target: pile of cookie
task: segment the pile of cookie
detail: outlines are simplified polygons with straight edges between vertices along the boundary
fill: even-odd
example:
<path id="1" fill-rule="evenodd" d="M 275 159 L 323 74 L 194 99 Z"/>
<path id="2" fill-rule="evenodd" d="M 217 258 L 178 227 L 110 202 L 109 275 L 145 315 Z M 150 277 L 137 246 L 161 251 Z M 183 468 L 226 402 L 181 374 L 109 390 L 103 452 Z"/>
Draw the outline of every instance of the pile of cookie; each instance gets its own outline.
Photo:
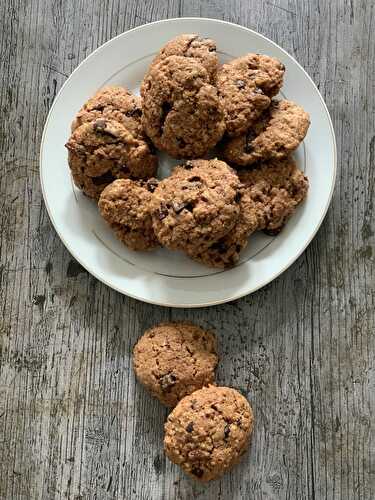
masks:
<path id="1" fill-rule="evenodd" d="M 163 47 L 152 63 L 141 84 L 141 96 L 134 95 L 122 87 L 108 87 L 101 90 L 84 104 L 72 123 L 72 134 L 66 145 L 69 152 L 69 164 L 75 184 L 88 196 L 98 201 L 99 211 L 121 241 L 133 250 L 148 250 L 161 245 L 169 249 L 182 251 L 195 260 L 212 267 L 223 268 L 233 266 L 237 261 L 251 234 L 260 230 L 272 235 L 278 234 L 297 207 L 307 196 L 308 181 L 290 155 L 304 139 L 310 123 L 308 114 L 299 106 L 291 101 L 274 99 L 282 86 L 285 67 L 281 62 L 269 56 L 250 53 L 220 66 L 214 40 L 188 34 L 178 36 Z M 156 149 L 183 160 L 165 180 L 156 180 L 158 161 Z"/>
<path id="2" fill-rule="evenodd" d="M 215 385 L 215 369 L 218 363 L 216 340 L 213 333 L 187 322 L 162 323 L 147 330 L 134 347 L 133 364 L 137 378 L 153 396 L 160 400 L 167 407 L 174 408 L 169 415 L 165 424 L 164 450 L 169 459 L 181 467 L 188 475 L 196 480 L 203 482 L 218 478 L 237 463 L 248 447 L 254 424 L 253 412 L 246 398 L 236 390 L 228 387 L 219 387 Z"/>

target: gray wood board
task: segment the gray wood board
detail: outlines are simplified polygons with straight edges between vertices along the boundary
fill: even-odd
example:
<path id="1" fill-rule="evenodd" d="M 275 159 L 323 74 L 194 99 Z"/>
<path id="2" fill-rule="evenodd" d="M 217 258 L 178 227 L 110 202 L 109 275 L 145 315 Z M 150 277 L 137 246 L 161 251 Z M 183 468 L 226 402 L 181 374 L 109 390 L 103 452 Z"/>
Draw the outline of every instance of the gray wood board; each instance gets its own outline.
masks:
<path id="1" fill-rule="evenodd" d="M 3 0 L 0 4 L 0 80 L 1 207 L 0 328 L 1 361 L 0 434 L 0 497 L 6 499 L 244 499 L 373 499 L 375 494 L 374 433 L 374 299 L 374 196 L 375 170 L 374 1 L 348 0 L 198 1 Z M 318 235 L 294 265 L 277 280 L 251 296 L 223 306 L 194 310 L 176 310 L 143 304 L 112 291 L 85 272 L 71 257 L 54 231 L 43 204 L 38 174 L 38 153 L 44 121 L 58 90 L 72 71 L 94 48 L 125 30 L 154 20 L 180 16 L 214 17 L 248 26 L 267 36 L 289 51 L 309 72 L 325 98 L 334 122 L 338 147 L 338 177 L 332 204 Z M 251 449 L 240 465 L 222 479 L 205 486 L 195 485 L 162 455 L 163 423 L 168 413 L 135 382 L 131 366 L 131 348 L 144 329 L 162 320 L 188 319 L 216 330 L 221 348 L 218 382 L 240 388 L 252 402 L 257 422 Z"/>

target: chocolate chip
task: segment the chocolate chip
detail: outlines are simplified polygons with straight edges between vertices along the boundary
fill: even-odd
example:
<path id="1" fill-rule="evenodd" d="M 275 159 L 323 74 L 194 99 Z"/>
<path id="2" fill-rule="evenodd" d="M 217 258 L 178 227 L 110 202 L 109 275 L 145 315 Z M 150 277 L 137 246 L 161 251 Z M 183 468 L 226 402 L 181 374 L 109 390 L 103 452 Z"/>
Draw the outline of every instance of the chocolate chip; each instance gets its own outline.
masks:
<path id="1" fill-rule="evenodd" d="M 199 478 L 201 478 L 203 476 L 204 472 L 200 467 L 193 467 L 191 471 L 193 475 L 194 475 Z"/>
<path id="2" fill-rule="evenodd" d="M 263 233 L 269 236 L 276 236 L 281 232 L 282 228 L 283 227 L 278 227 L 280 228 L 269 229 L 265 229 L 264 228 Z"/>
<path id="3" fill-rule="evenodd" d="M 115 179 L 115 178 L 109 171 L 104 174 L 100 176 L 94 177 L 92 177 L 92 181 L 94 185 L 99 186 L 99 185 L 108 184 L 112 183 Z"/>
<path id="4" fill-rule="evenodd" d="M 128 166 L 124 164 L 124 166 L 123 164 L 120 168 L 123 173 L 127 173 L 129 172 L 129 168 Z"/>
<path id="5" fill-rule="evenodd" d="M 235 249 L 237 250 L 235 251 L 239 253 L 241 250 L 242 249 L 240 245 L 236 245 Z"/>
<path id="6" fill-rule="evenodd" d="M 193 162 L 189 160 L 185 162 L 182 166 L 186 169 L 188 169 L 188 170 L 193 168 L 194 166 Z"/>
<path id="7" fill-rule="evenodd" d="M 187 425 L 186 430 L 189 434 L 190 433 L 193 431 L 194 427 L 193 422 L 191 422 Z"/>
<path id="8" fill-rule="evenodd" d="M 142 115 L 142 109 L 136 106 L 133 109 L 126 111 L 125 115 L 128 117 L 141 117 Z"/>
<path id="9" fill-rule="evenodd" d="M 264 93 L 262 89 L 258 87 L 256 87 L 253 92 L 253 93 L 261 95 L 264 95 Z"/>
<path id="10" fill-rule="evenodd" d="M 185 203 L 184 209 L 190 212 L 193 212 L 194 207 L 192 203 L 187 203 L 186 205 Z"/>
<path id="11" fill-rule="evenodd" d="M 209 47 L 208 51 L 211 52 L 215 52 L 216 50 L 216 46 L 212 47 Z"/>
<path id="12" fill-rule="evenodd" d="M 190 182 L 200 182 L 201 180 L 202 179 L 198 176 L 194 176 L 190 178 L 187 180 Z"/>
<path id="13" fill-rule="evenodd" d="M 237 191 L 236 196 L 235 194 L 234 201 L 237 203 L 239 203 L 241 200 L 242 195 L 241 192 Z"/>
<path id="14" fill-rule="evenodd" d="M 172 203 L 172 207 L 173 209 L 177 214 L 181 212 L 185 207 L 185 203 L 181 203 L 173 201 Z"/>
<path id="15" fill-rule="evenodd" d="M 212 404 L 211 407 L 213 409 L 216 411 L 218 411 L 218 409 L 216 405 L 214 404 Z"/>
<path id="16" fill-rule="evenodd" d="M 167 208 L 161 208 L 159 211 L 159 220 L 162 220 L 164 219 L 168 216 L 168 212 L 169 213 Z"/>
<path id="17" fill-rule="evenodd" d="M 226 245 L 221 241 L 215 243 L 210 247 L 215 250 L 216 250 L 221 254 L 225 253 L 228 249 Z"/>
<path id="18" fill-rule="evenodd" d="M 280 63 L 280 67 L 283 72 L 285 69 L 285 65 L 282 63 Z"/>
<path id="19" fill-rule="evenodd" d="M 245 144 L 245 149 L 244 147 L 245 153 L 251 153 L 253 150 L 252 142 L 256 137 L 255 131 L 250 129 L 247 133 L 246 135 Z"/>
<path id="20" fill-rule="evenodd" d="M 230 432 L 230 427 L 227 423 L 224 428 L 224 437 L 225 441 L 229 436 Z"/>
<path id="21" fill-rule="evenodd" d="M 98 132 L 104 132 L 106 128 L 107 124 L 106 120 L 102 119 L 97 119 L 99 120 L 94 121 L 93 126 L 94 130 Z"/>
<path id="22" fill-rule="evenodd" d="M 167 392 L 175 385 L 177 379 L 173 374 L 169 373 L 160 378 L 160 384 L 162 391 Z"/>
<path id="23" fill-rule="evenodd" d="M 153 178 L 147 180 L 146 185 L 147 190 L 152 193 L 154 192 L 158 185 L 158 180 Z"/>
<path id="24" fill-rule="evenodd" d="M 238 81 L 237 79 L 235 83 L 238 89 L 242 89 L 245 88 L 245 83 L 244 81 L 239 79 Z"/>

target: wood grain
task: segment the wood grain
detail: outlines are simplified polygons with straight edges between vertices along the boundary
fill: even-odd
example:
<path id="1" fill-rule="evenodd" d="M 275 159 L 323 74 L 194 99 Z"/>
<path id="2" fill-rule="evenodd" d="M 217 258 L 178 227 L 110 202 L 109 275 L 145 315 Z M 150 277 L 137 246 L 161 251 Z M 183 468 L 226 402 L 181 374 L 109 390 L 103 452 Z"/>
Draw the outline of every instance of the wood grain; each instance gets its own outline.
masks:
<path id="1" fill-rule="evenodd" d="M 374 433 L 375 367 L 375 274 L 374 270 L 375 102 L 375 6 L 373 1 L 355 0 L 310 1 L 278 0 L 190 1 L 11 0 L 0 2 L 0 110 L 1 181 L 0 316 L 0 499 L 192 499 L 373 499 L 375 495 Z M 333 117 L 339 155 L 337 184 L 331 208 L 316 238 L 293 266 L 271 284 L 251 296 L 223 306 L 197 310 L 175 310 L 143 304 L 117 294 L 88 275 L 68 254 L 52 227 L 43 204 L 38 175 L 38 153 L 43 125 L 56 93 L 72 70 L 96 47 L 124 30 L 158 19 L 180 16 L 202 16 L 222 19 L 248 26 L 271 38 L 297 58 L 319 86 Z M 242 463 L 226 477 L 207 486 L 196 486 L 167 461 L 162 453 L 163 423 L 167 413 L 136 384 L 130 363 L 131 348 L 145 328 L 161 320 L 185 318 L 217 330 L 222 358 L 218 374 L 220 382 L 239 388 L 252 402 L 257 422 L 251 450 Z"/>

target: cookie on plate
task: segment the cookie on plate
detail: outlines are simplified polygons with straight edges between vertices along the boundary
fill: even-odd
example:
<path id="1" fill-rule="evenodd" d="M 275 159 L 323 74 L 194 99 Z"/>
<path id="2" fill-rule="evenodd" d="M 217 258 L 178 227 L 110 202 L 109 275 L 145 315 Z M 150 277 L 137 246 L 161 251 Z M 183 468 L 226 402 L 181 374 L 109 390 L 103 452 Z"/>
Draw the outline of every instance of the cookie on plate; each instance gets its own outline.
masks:
<path id="1" fill-rule="evenodd" d="M 184 166 L 176 167 L 171 176 L 161 181 L 156 189 L 152 200 L 153 212 L 153 225 L 156 236 L 162 245 L 171 249 L 184 251 L 188 253 L 195 252 L 206 248 L 229 232 L 234 226 L 240 213 L 238 192 L 240 184 L 237 174 L 226 163 L 216 159 L 210 160 L 196 160 L 187 162 Z"/>
<path id="2" fill-rule="evenodd" d="M 240 210 L 240 215 L 235 225 L 232 230 L 219 240 L 214 243 L 206 249 L 190 252 L 189 256 L 195 260 L 210 267 L 219 268 L 224 268 L 231 267 L 237 263 L 241 253 L 247 245 L 248 241 L 250 235 L 259 228 L 263 218 L 263 214 L 261 209 L 258 205 L 252 198 L 250 190 L 242 188 L 239 192 L 240 200 L 239 204 Z"/>
<path id="3" fill-rule="evenodd" d="M 233 60 L 219 68 L 217 76 L 217 86 L 220 98 L 225 111 L 226 131 L 231 138 L 245 133 L 257 120 L 265 109 L 270 105 L 271 97 L 277 94 L 282 85 L 285 68 L 281 62 L 274 58 L 264 55 L 251 53 Z"/>
<path id="4" fill-rule="evenodd" d="M 257 212 L 258 222 L 258 229 L 262 230 L 268 234 L 275 235 L 279 233 L 293 213 L 298 205 L 306 198 L 309 186 L 308 179 L 301 170 L 299 170 L 295 162 L 292 158 L 277 160 L 272 160 L 259 164 L 255 169 L 239 171 L 239 177 L 249 195 L 255 203 Z"/>
<path id="5" fill-rule="evenodd" d="M 152 66 L 158 63 L 162 60 L 170 56 L 174 55 L 195 58 L 204 66 L 210 76 L 211 82 L 215 81 L 218 65 L 218 59 L 216 51 L 216 43 L 212 39 L 200 37 L 198 34 L 182 34 L 169 41 L 159 52 L 153 61 Z"/>
<path id="6" fill-rule="evenodd" d="M 265 160 L 273 158 L 278 159 L 283 158 L 287 156 L 298 147 L 305 137 L 310 123 L 309 115 L 298 105 L 291 101 L 285 100 L 280 101 L 273 101 L 270 107 L 265 111 L 257 122 L 244 134 L 238 137 L 230 139 L 224 143 L 222 153 L 225 159 L 232 163 L 242 166 L 247 166 L 261 160 Z"/>
<path id="7" fill-rule="evenodd" d="M 140 382 L 158 399 L 166 406 L 173 407 L 185 396 L 204 386 L 214 382 L 214 373 L 218 360 L 215 335 L 191 323 L 183 322 L 162 323 L 147 330 L 134 347 L 133 364 L 136 375 Z"/>
<path id="8" fill-rule="evenodd" d="M 68 160 L 74 182 L 88 197 L 98 199 L 103 189 L 117 178 L 148 178 L 154 176 L 157 168 L 157 157 L 153 154 L 145 141 L 135 137 L 125 126 L 116 121 L 101 118 L 83 124 L 74 130 L 66 145 L 69 152 Z"/>
<path id="9" fill-rule="evenodd" d="M 182 399 L 168 417 L 165 427 L 164 449 L 169 459 L 182 468 L 184 472 L 196 480 L 206 482 L 219 477 L 237 463 L 246 450 L 248 446 L 254 423 L 253 412 L 247 400 L 237 391 L 231 388 L 210 386 L 196 391 Z"/>
<path id="10" fill-rule="evenodd" d="M 101 215 L 115 232 L 116 236 L 127 246 L 133 250 L 148 250 L 157 247 L 158 243 L 153 232 L 150 205 L 152 193 L 157 184 L 157 179 L 151 179 L 146 182 L 138 181 L 134 181 L 130 179 L 118 179 L 113 182 L 104 189 L 100 196 L 98 204 L 99 210 Z"/>
<path id="11" fill-rule="evenodd" d="M 152 66 L 143 81 L 141 89 L 143 113 L 142 122 L 145 132 L 157 148 L 166 152 L 176 158 L 195 158 L 204 156 L 222 137 L 225 129 L 223 109 L 219 101 L 217 90 L 210 82 L 209 74 L 202 64 L 196 59 L 182 56 L 169 56 Z"/>
<path id="12" fill-rule="evenodd" d="M 108 120 L 113 120 L 120 123 L 137 138 L 141 139 L 145 139 L 141 123 L 142 109 L 140 96 L 133 95 L 128 89 L 118 86 L 109 86 L 101 89 L 85 103 L 77 114 L 72 124 L 72 132 L 77 128 L 84 123 L 91 122 L 101 118 Z"/>

